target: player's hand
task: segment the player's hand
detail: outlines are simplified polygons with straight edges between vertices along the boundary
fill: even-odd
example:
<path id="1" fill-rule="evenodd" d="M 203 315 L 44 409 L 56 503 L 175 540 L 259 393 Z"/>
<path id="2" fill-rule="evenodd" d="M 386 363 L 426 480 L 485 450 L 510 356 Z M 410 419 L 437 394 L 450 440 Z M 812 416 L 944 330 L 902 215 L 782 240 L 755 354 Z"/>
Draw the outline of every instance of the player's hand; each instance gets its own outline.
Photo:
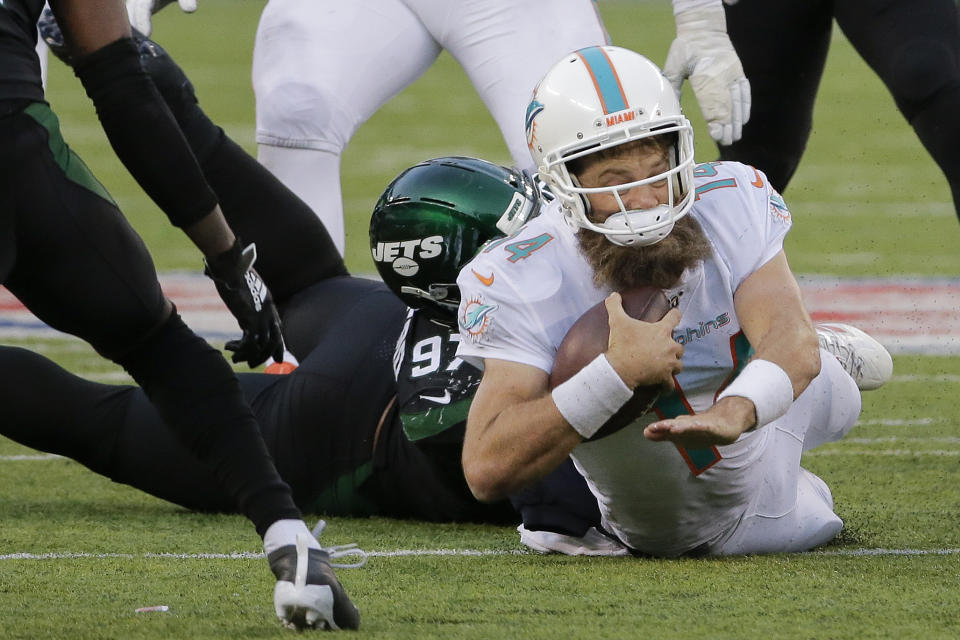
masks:
<path id="1" fill-rule="evenodd" d="M 204 273 L 213 280 L 220 296 L 239 323 L 243 333 L 241 339 L 227 342 L 225 348 L 233 353 L 232 358 L 233 363 L 247 362 L 250 367 L 256 367 L 271 357 L 280 362 L 283 358 L 284 345 L 279 317 L 270 293 L 262 279 L 253 267 L 256 260 L 256 249 L 253 243 L 242 250 L 238 239 L 230 250 L 206 261 Z"/>
<path id="2" fill-rule="evenodd" d="M 684 415 L 651 423 L 644 430 L 644 436 L 653 441 L 670 441 L 682 446 L 692 448 L 702 448 L 733 443 L 746 431 L 756 423 L 755 409 L 752 402 L 742 397 L 732 396 L 723 399 L 705 412 L 693 415 Z"/>
<path id="3" fill-rule="evenodd" d="M 152 30 L 152 15 L 174 1 L 172 0 L 126 0 L 126 7 L 131 25 L 146 36 L 150 37 Z M 191 13 L 197 11 L 197 0 L 176 0 L 181 10 L 187 13 Z"/>
<path id="4" fill-rule="evenodd" d="M 682 314 L 676 308 L 672 309 L 657 323 L 644 322 L 632 318 L 624 311 L 620 294 L 612 293 L 605 301 L 609 325 L 609 338 L 606 356 L 611 365 L 629 387 L 634 388 L 643 385 L 662 384 L 667 388 L 673 388 L 673 374 L 679 373 L 682 368 L 683 347 L 672 338 L 672 331 L 679 323 Z"/>
<path id="5" fill-rule="evenodd" d="M 693 89 L 712 138 L 719 144 L 729 145 L 742 137 L 742 128 L 749 120 L 751 104 L 750 86 L 727 32 L 724 12 L 721 6 L 684 11 L 676 15 L 677 36 L 670 47 L 664 68 L 665 74 L 679 95 L 683 81 L 688 78 Z"/>

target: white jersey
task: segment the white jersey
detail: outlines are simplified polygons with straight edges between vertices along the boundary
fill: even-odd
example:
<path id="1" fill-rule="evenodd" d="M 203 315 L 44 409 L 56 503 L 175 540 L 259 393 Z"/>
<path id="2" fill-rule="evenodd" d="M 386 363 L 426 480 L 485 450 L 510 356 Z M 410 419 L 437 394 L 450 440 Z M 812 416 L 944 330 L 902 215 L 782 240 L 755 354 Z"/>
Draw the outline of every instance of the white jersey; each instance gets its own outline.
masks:
<path id="1" fill-rule="evenodd" d="M 706 411 L 747 360 L 752 350 L 741 332 L 733 302 L 734 293 L 744 279 L 779 253 L 792 219 L 783 201 L 756 169 L 736 163 L 705 163 L 695 169 L 697 200 L 690 212 L 701 225 L 712 246 L 711 258 L 686 271 L 678 285 L 665 293 L 684 315 L 673 336 L 684 346 L 683 371 L 676 376 L 677 390 L 661 397 L 650 414 L 612 436 L 578 446 L 571 455 L 599 501 L 605 527 L 634 549 L 660 556 L 688 552 L 728 531 L 743 514 L 760 484 L 761 465 L 754 464 L 761 455 L 769 429 L 747 434 L 733 445 L 688 451 L 669 443 L 656 443 L 643 438 L 642 427 L 659 417 Z M 556 202 L 512 237 L 489 244 L 462 270 L 458 280 L 462 298 L 459 316 L 461 336 L 459 356 L 480 366 L 486 357 L 533 365 L 549 373 L 558 347 L 571 325 L 590 307 L 604 299 L 610 290 L 594 286 L 591 269 L 579 251 L 575 233 L 564 220 Z"/>

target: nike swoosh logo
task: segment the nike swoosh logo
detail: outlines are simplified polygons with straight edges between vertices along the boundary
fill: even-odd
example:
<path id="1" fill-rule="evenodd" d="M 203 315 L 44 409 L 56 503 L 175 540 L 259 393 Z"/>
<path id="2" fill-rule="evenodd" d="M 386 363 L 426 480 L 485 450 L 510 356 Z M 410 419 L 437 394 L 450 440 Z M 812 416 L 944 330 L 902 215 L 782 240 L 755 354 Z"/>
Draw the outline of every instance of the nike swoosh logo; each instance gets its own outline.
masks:
<path id="1" fill-rule="evenodd" d="M 750 184 L 758 188 L 762 188 L 764 185 L 762 178 L 757 170 L 754 167 L 755 175 L 756 179 Z"/>
<path id="2" fill-rule="evenodd" d="M 429 401 L 434 403 L 443 405 L 450 404 L 451 400 L 451 395 L 449 390 L 445 390 L 442 396 L 430 396 L 421 394 L 420 397 L 423 400 Z"/>
<path id="3" fill-rule="evenodd" d="M 495 274 L 491 272 L 490 276 L 484 276 L 471 269 L 473 274 L 480 282 L 486 286 L 491 286 L 494 282 Z"/>

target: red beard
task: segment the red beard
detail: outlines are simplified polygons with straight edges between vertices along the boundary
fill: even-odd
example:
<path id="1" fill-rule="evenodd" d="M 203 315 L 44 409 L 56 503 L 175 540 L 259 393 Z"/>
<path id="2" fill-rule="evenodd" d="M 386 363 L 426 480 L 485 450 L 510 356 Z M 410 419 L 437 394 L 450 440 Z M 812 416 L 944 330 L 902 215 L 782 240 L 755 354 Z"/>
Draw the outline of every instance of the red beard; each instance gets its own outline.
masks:
<path id="1" fill-rule="evenodd" d="M 613 244 L 603 234 L 581 229 L 578 234 L 581 251 L 594 271 L 594 282 L 599 287 L 607 286 L 616 291 L 620 291 L 646 285 L 668 290 L 676 285 L 685 270 L 710 256 L 711 245 L 698 222 L 688 214 L 678 221 L 669 235 L 655 245 L 626 247 Z"/>

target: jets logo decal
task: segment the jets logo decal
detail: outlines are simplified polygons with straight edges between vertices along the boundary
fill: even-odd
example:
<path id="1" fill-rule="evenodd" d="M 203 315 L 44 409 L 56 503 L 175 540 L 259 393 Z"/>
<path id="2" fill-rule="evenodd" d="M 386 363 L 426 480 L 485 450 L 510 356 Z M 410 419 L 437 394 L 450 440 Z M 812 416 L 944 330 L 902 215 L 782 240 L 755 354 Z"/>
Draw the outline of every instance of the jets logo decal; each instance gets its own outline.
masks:
<path id="1" fill-rule="evenodd" d="M 408 240 L 387 242 L 379 242 L 371 248 L 372 259 L 376 262 L 389 263 L 395 272 L 404 277 L 410 277 L 416 274 L 420 268 L 419 261 L 428 260 L 441 256 L 444 249 L 442 235 L 436 235 L 427 237 Z"/>

